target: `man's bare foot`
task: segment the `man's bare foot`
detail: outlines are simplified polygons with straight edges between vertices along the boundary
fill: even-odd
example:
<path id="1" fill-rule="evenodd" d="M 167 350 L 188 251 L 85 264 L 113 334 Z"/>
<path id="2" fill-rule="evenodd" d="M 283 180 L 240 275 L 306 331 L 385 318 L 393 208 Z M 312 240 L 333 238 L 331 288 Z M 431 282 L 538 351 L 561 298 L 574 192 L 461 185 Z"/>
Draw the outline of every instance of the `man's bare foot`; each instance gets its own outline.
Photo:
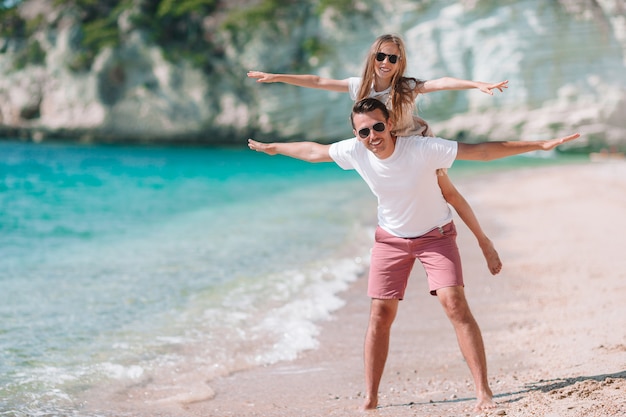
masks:
<path id="1" fill-rule="evenodd" d="M 479 412 L 483 411 L 490 410 L 497 408 L 498 406 L 493 400 L 491 397 L 486 397 L 482 399 L 479 399 L 474 409 L 474 411 Z"/>
<path id="2" fill-rule="evenodd" d="M 489 271 L 494 275 L 498 274 L 501 271 L 502 265 L 499 255 L 494 246 L 492 242 L 488 238 L 484 242 L 480 242 L 480 246 L 487 263 Z"/>
<path id="3" fill-rule="evenodd" d="M 485 385 L 483 388 L 477 389 L 476 394 L 477 401 L 475 406 L 474 411 L 478 412 L 490 410 L 494 409 L 499 407 L 493 399 L 493 393 L 488 385 Z"/>
<path id="4" fill-rule="evenodd" d="M 378 402 L 377 398 L 366 397 L 364 402 L 361 408 L 362 411 L 368 411 L 373 410 L 377 408 Z"/>

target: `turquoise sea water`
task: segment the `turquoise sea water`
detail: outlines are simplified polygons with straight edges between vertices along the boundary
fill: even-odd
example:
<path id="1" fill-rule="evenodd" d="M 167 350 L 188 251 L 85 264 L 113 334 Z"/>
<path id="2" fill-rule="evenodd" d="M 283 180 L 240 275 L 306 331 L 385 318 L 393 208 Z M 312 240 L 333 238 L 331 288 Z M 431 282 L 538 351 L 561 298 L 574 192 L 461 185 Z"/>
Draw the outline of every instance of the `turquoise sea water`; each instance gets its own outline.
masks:
<path id="1" fill-rule="evenodd" d="M 258 154 L 249 150 L 88 146 L 0 142 L 0 415 L 61 415 L 78 406 L 74 398 L 82 388 L 113 378 L 123 384 L 148 378 L 157 361 L 187 361 L 175 352 L 182 346 L 196 345 L 203 362 L 219 364 L 218 375 L 250 366 L 292 358 L 301 350 L 315 346 L 313 323 L 341 305 L 336 295 L 362 268 L 353 258 L 361 249 L 339 250 L 362 235 L 363 217 L 353 210 L 373 202 L 357 178 L 331 164 L 313 165 L 285 158 Z M 292 308 L 294 315 L 279 311 Z M 318 311 L 309 311 L 314 302 Z"/>
<path id="2" fill-rule="evenodd" d="M 343 171 L 333 164 L 309 164 L 282 157 L 271 157 L 245 149 L 97 146 L 58 144 L 36 144 L 8 141 L 0 143 L 0 416 L 96 415 L 85 410 L 80 400 L 85 392 L 112 385 L 126 386 L 149 381 L 158 389 L 162 374 L 198 370 L 210 386 L 210 379 L 254 366 L 295 358 L 300 351 L 316 347 L 317 325 L 343 304 L 340 293 L 363 272 L 375 221 L 375 200 L 355 173 Z M 493 165 L 458 164 L 454 172 L 462 176 L 476 171 L 551 162 L 532 158 L 511 158 Z"/>

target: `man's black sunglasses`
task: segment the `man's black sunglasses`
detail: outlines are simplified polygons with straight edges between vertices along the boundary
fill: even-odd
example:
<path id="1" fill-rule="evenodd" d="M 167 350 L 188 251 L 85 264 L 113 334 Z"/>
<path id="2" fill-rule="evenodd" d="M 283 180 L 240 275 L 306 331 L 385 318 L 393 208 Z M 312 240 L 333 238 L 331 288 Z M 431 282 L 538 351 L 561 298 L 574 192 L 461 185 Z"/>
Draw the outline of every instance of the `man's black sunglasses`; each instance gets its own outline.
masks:
<path id="1" fill-rule="evenodd" d="M 399 56 L 397 55 L 389 55 L 382 52 L 378 52 L 376 55 L 376 60 L 380 62 L 384 61 L 385 58 L 388 57 L 388 59 L 391 64 L 395 64 L 399 58 Z"/>
<path id="2" fill-rule="evenodd" d="M 358 134 L 360 138 L 364 139 L 370 136 L 370 128 L 363 128 L 358 131 Z M 372 129 L 377 132 L 381 132 L 385 131 L 385 124 L 382 122 L 378 122 L 372 126 Z"/>

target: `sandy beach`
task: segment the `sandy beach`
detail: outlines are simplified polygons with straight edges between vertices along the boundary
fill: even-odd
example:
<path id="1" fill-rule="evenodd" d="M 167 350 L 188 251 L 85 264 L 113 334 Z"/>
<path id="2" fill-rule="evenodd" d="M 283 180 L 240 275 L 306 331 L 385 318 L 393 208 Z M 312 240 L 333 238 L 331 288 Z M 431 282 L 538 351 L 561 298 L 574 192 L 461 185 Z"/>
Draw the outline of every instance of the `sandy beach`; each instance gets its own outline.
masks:
<path id="1" fill-rule="evenodd" d="M 457 345 L 453 331 L 436 298 L 429 296 L 423 271 L 417 263 L 393 330 L 390 352 L 382 383 L 379 409 L 364 414 L 374 416 L 620 416 L 626 415 L 626 218 L 626 162 L 618 161 L 522 169 L 469 179 L 452 178 L 473 207 L 486 232 L 494 242 L 505 266 L 498 276 L 490 276 L 482 254 L 469 230 L 457 218 L 468 300 L 485 338 L 491 385 L 499 408 L 481 413 L 473 412 L 475 400 L 472 381 Z M 213 398 L 185 404 L 174 401 L 155 401 L 152 393 L 137 394 L 142 388 L 133 387 L 101 399 L 126 416 L 260 416 L 269 417 L 314 416 L 360 416 L 363 385 L 362 345 L 370 305 L 365 293 L 366 276 L 341 295 L 347 303 L 330 321 L 320 323 L 320 348 L 303 352 L 297 360 L 237 373 L 211 382 Z"/>

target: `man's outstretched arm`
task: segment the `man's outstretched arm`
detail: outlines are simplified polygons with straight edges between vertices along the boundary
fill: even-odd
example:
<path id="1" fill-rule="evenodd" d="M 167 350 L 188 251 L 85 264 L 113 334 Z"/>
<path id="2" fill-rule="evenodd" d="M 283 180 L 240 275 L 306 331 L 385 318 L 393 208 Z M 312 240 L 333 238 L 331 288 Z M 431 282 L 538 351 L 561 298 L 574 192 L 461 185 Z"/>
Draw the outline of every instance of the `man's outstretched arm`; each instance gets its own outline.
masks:
<path id="1" fill-rule="evenodd" d="M 280 143 L 263 143 L 249 139 L 248 144 L 249 148 L 258 152 L 263 152 L 269 155 L 282 155 L 310 162 L 333 162 L 329 152 L 330 145 L 321 144 L 314 142 L 302 142 Z"/>
<path id="2" fill-rule="evenodd" d="M 577 133 L 564 137 L 550 140 L 530 141 L 516 141 L 486 142 L 475 144 L 458 143 L 457 159 L 462 160 L 478 160 L 487 161 L 539 150 L 544 151 L 551 150 L 564 143 L 569 142 L 581 136 Z"/>

